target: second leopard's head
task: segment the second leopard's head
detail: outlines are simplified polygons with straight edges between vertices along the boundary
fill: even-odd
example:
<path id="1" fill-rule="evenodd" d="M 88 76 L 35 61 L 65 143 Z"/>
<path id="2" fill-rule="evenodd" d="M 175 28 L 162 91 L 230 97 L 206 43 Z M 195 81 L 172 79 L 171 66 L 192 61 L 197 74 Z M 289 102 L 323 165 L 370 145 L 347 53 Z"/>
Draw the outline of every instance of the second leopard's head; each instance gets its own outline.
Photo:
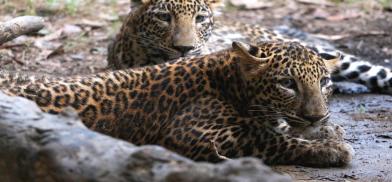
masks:
<path id="1" fill-rule="evenodd" d="M 198 54 L 203 46 L 210 36 L 213 28 L 213 11 L 222 4 L 221 0 L 138 0 L 140 1 L 136 11 L 131 15 L 135 17 L 132 27 L 136 25 L 134 32 L 139 39 L 143 47 L 150 48 L 155 48 L 155 53 L 168 58 L 168 59 L 172 59 L 189 55 Z"/>
<path id="2" fill-rule="evenodd" d="M 234 41 L 233 46 L 235 54 L 239 63 L 242 74 L 248 85 L 247 90 L 249 98 L 249 114 L 257 116 L 265 117 L 284 118 L 291 126 L 306 126 L 318 124 L 329 119 L 328 97 L 332 92 L 332 83 L 329 75 L 337 68 L 340 57 L 326 60 L 321 57 L 313 51 L 295 42 L 263 42 L 256 46 L 235 42 Z"/>

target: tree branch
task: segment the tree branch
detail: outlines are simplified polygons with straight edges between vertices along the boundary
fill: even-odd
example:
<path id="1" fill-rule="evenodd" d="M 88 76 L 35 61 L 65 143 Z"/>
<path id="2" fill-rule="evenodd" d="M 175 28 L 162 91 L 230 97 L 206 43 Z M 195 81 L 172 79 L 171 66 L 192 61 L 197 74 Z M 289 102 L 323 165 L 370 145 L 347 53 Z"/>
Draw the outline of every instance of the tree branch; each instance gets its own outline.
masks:
<path id="1" fill-rule="evenodd" d="M 21 35 L 29 33 L 38 31 L 44 27 L 44 22 L 43 18 L 35 16 L 21 16 L 0 24 L 0 45 L 13 39 Z"/>

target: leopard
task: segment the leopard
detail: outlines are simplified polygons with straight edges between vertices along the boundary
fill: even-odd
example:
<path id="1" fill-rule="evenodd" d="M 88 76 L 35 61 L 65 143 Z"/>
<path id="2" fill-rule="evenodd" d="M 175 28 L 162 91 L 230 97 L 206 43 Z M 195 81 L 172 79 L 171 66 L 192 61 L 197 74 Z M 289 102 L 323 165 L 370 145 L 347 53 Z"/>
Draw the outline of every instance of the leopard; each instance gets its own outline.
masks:
<path id="1" fill-rule="evenodd" d="M 113 42 L 108 47 L 108 67 L 112 69 L 120 69 L 155 64 L 186 56 L 204 55 L 230 47 L 233 41 L 249 42 L 255 44 L 261 41 L 296 41 L 314 50 L 320 55 L 328 59 L 340 53 L 342 56 L 339 67 L 332 75 L 333 82 L 336 87 L 336 90 L 345 93 L 358 93 L 371 92 L 388 94 L 392 94 L 392 70 L 387 67 L 373 64 L 360 58 L 337 49 L 329 44 L 325 45 L 314 44 L 286 34 L 287 32 L 264 27 L 257 24 L 250 24 L 231 21 L 229 17 L 222 17 L 218 16 L 224 3 L 220 0 L 142 0 L 139 6 L 136 6 L 136 10 L 130 12 Z M 360 84 L 348 89 L 341 86 L 340 82 L 348 82 Z"/>
<path id="2" fill-rule="evenodd" d="M 181 57 L 200 54 L 202 47 L 211 35 L 213 28 L 213 10 L 221 5 L 219 0 L 141 0 L 141 5 L 135 11 L 131 11 L 124 21 L 120 31 L 116 36 L 115 41 L 109 44 L 108 49 L 108 67 L 116 69 L 145 66 L 145 65 L 158 64 L 163 62 Z"/>
<path id="3" fill-rule="evenodd" d="M 95 74 L 51 79 L 43 79 L 36 77 L 28 82 L 23 82 L 19 85 L 5 80 L 0 82 L 2 92 L 12 96 L 20 96 L 35 101 L 43 111 L 55 114 L 61 113 L 68 108 L 73 108 L 87 127 L 95 131 L 128 141 L 137 145 L 160 145 L 196 161 L 218 162 L 241 157 L 258 157 L 268 165 L 288 164 L 317 167 L 333 167 L 349 165 L 355 153 L 352 147 L 342 139 L 335 138 L 333 134 L 327 137 L 308 139 L 302 129 L 303 138 L 288 128 L 279 127 L 283 122 L 297 129 L 319 126 L 329 120 L 328 98 L 332 91 L 331 72 L 336 69 L 340 58 L 324 59 L 315 52 L 296 42 L 265 41 L 256 45 L 234 41 L 231 48 L 216 52 L 208 55 L 184 58 L 149 66 L 118 70 L 111 70 Z M 11 88 L 8 84 L 14 84 Z"/>

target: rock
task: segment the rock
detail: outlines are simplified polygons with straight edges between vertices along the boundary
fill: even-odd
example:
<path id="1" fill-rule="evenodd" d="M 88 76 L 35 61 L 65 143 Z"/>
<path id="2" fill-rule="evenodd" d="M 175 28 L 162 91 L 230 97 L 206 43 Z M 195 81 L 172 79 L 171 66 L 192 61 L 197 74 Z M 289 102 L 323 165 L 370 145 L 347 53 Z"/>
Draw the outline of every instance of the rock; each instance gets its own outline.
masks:
<path id="1" fill-rule="evenodd" d="M 0 92 L 0 181 L 10 181 L 14 182 L 35 180 L 40 182 L 59 181 L 164 181 L 172 182 L 179 181 L 209 182 L 214 181 L 290 181 L 289 177 L 277 174 L 259 160 L 252 158 L 248 158 L 233 160 L 218 164 L 198 163 L 167 150 L 159 146 L 137 146 L 87 129 L 78 118 L 74 111 L 70 109 L 59 115 L 53 115 L 41 112 L 35 103 L 19 97 L 9 97 Z"/>

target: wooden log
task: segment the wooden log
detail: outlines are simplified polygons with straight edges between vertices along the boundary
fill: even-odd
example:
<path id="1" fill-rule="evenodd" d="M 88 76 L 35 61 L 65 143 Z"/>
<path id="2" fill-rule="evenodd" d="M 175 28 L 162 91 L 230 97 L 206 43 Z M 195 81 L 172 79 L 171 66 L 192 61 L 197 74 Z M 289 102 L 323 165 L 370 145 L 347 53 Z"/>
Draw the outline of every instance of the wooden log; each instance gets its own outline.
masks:
<path id="1" fill-rule="evenodd" d="M 21 16 L 0 24 L 0 45 L 17 37 L 21 35 L 29 33 L 38 31 L 44 27 L 44 22 L 43 18 L 35 16 Z"/>
<path id="2" fill-rule="evenodd" d="M 198 181 L 202 182 L 219 181 L 291 181 L 288 177 L 277 174 L 259 160 L 254 158 L 248 158 L 233 160 L 218 164 L 197 163 L 158 146 L 137 146 L 87 129 L 78 118 L 72 108 L 58 115 L 43 113 L 34 103 L 23 98 L 7 96 L 0 92 L 0 181 L 4 182 L 33 181 L 47 182 L 56 181 L 157 181 Z"/>

